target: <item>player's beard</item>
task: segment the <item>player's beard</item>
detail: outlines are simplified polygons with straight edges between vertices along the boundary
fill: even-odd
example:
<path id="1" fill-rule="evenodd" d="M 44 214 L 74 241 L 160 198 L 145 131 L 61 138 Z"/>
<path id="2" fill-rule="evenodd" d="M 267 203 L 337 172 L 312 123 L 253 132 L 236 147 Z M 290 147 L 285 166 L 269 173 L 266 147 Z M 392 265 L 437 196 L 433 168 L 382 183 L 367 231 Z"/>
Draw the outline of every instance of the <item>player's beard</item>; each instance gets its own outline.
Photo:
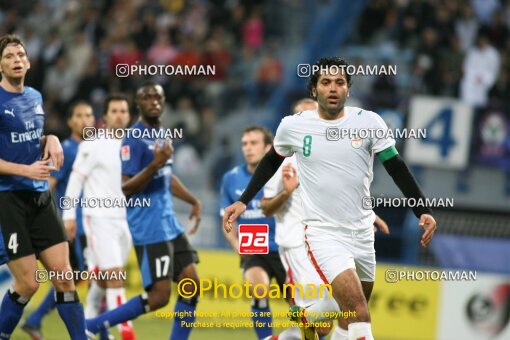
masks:
<path id="1" fill-rule="evenodd" d="M 328 105 L 327 98 L 324 102 L 324 104 L 320 105 L 323 110 L 326 114 L 332 118 L 334 118 L 338 115 L 341 110 L 343 110 L 345 104 L 345 100 L 339 102 L 338 106 L 332 107 Z"/>
<path id="2" fill-rule="evenodd" d="M 333 117 L 337 116 L 340 111 L 344 108 L 344 104 L 343 103 L 340 107 L 334 108 L 327 108 L 326 113 L 332 117 Z"/>

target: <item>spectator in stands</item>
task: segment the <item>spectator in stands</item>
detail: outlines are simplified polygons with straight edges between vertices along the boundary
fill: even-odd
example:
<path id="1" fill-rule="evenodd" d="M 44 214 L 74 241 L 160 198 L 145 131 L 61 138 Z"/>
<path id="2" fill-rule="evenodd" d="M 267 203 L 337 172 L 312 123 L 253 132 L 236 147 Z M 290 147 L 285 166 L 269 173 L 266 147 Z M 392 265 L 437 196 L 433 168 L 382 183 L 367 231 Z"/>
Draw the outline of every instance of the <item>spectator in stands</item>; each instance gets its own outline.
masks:
<path id="1" fill-rule="evenodd" d="M 499 49 L 503 49 L 505 45 L 506 40 L 510 37 L 510 31 L 506 24 L 505 20 L 504 13 L 500 11 L 496 11 L 494 14 L 494 18 L 492 23 L 487 29 L 487 34 L 491 43 L 495 48 Z"/>
<path id="2" fill-rule="evenodd" d="M 460 14 L 461 17 L 455 22 L 455 30 L 460 42 L 461 50 L 466 51 L 474 45 L 474 44 L 479 27 L 479 22 L 475 16 L 474 11 L 470 3 L 468 2 L 462 6 Z"/>
<path id="3" fill-rule="evenodd" d="M 441 91 L 439 95 L 451 97 L 458 97 L 460 80 L 462 76 L 462 65 L 464 58 L 464 54 L 461 48 L 459 38 L 455 35 L 453 35 L 450 40 L 450 47 L 442 50 L 440 54 L 439 66 L 440 70 L 438 75 L 441 79 Z"/>
<path id="4" fill-rule="evenodd" d="M 42 46 L 42 41 L 39 35 L 35 34 L 34 30 L 29 26 L 25 28 L 25 29 L 22 35 L 21 35 L 23 39 L 26 52 L 30 56 L 31 60 L 35 60 L 39 59 L 40 54 Z"/>
<path id="5" fill-rule="evenodd" d="M 153 11 L 149 10 L 145 10 L 141 16 L 141 23 L 135 26 L 132 33 L 138 47 L 143 51 L 147 51 L 153 44 L 157 34 L 156 22 L 157 20 L 156 15 Z"/>
<path id="6" fill-rule="evenodd" d="M 386 14 L 388 10 L 388 2 L 385 0 L 375 0 L 373 1 L 369 1 L 362 15 L 363 20 L 359 20 L 359 36 L 362 43 L 368 43 L 379 28 L 383 26 L 385 21 Z"/>
<path id="7" fill-rule="evenodd" d="M 83 100 L 89 100 L 92 93 L 98 89 L 107 90 L 107 82 L 105 78 L 100 75 L 98 67 L 98 61 L 93 57 L 91 61 L 87 66 L 83 75 L 78 84 L 77 90 L 72 102 Z"/>
<path id="8" fill-rule="evenodd" d="M 420 92 L 430 94 L 438 94 L 440 91 L 439 65 L 439 56 L 440 50 L 438 44 L 438 35 L 435 29 L 429 27 L 424 30 L 422 34 L 422 42 L 416 53 L 414 65 L 414 75 L 415 73 L 417 83 L 415 87 Z"/>
<path id="9" fill-rule="evenodd" d="M 43 89 L 45 97 L 49 100 L 55 100 L 58 108 L 63 109 L 64 106 L 70 102 L 75 93 L 78 83 L 79 76 L 72 67 L 67 55 L 63 53 L 57 60 L 56 64 L 49 69 L 46 75 Z"/>
<path id="10" fill-rule="evenodd" d="M 281 81 L 283 76 L 283 65 L 272 50 L 263 55 L 257 72 L 257 80 L 255 97 L 253 99 L 253 103 L 256 105 L 260 104 L 261 100 L 264 103 L 268 98 L 270 94 L 274 91 Z"/>
<path id="11" fill-rule="evenodd" d="M 209 181 L 210 185 L 215 191 L 219 191 L 221 185 L 221 181 L 223 176 L 225 172 L 231 169 L 234 159 L 232 147 L 231 143 L 228 136 L 223 136 L 220 140 L 219 146 L 213 156 L 213 162 L 211 174 Z"/>
<path id="12" fill-rule="evenodd" d="M 470 0 L 473 6 L 478 18 L 482 24 L 490 24 L 492 18 L 495 11 L 500 7 L 499 0 Z"/>
<path id="13" fill-rule="evenodd" d="M 241 104 L 246 98 L 250 94 L 256 91 L 255 86 L 251 80 L 255 79 L 256 69 L 256 62 L 255 52 L 251 48 L 244 46 L 232 66 L 229 70 L 228 89 L 228 93 L 224 95 L 222 99 L 223 103 L 222 107 L 226 108 L 229 107 L 235 107 Z M 219 114 L 223 116 L 227 112 L 219 111 Z"/>
<path id="14" fill-rule="evenodd" d="M 170 62 L 177 56 L 178 52 L 176 48 L 172 45 L 169 34 L 164 30 L 160 30 L 157 34 L 154 44 L 150 47 L 147 53 L 146 57 L 148 62 L 152 64 L 162 65 L 166 64 Z"/>
<path id="15" fill-rule="evenodd" d="M 510 0 L 503 0 L 504 5 L 503 12 L 504 14 L 507 27 L 509 27 L 510 29 Z"/>
<path id="16" fill-rule="evenodd" d="M 72 44 L 72 48 L 69 48 L 67 53 L 69 58 L 70 66 L 80 77 L 85 73 L 87 67 L 89 67 L 90 60 L 91 60 L 94 52 L 91 43 L 87 39 L 84 30 L 79 30 L 74 36 L 74 40 Z"/>
<path id="17" fill-rule="evenodd" d="M 201 40 L 205 39 L 207 34 L 208 26 L 208 21 L 206 3 L 201 1 L 190 1 L 189 4 L 188 9 L 185 13 L 181 14 L 182 20 L 180 24 L 180 29 L 185 35 L 194 37 L 194 39 Z"/>
<path id="18" fill-rule="evenodd" d="M 450 44 L 451 38 L 454 34 L 455 28 L 452 19 L 450 11 L 446 7 L 438 6 L 436 9 L 436 16 L 434 26 L 435 29 L 438 34 L 438 45 L 443 48 L 447 48 Z"/>
<path id="19" fill-rule="evenodd" d="M 201 127 L 200 119 L 191 99 L 187 97 L 180 97 L 177 102 L 175 110 L 165 110 L 161 119 L 162 126 L 165 128 L 174 128 L 183 127 L 183 133 L 188 141 L 193 142 L 195 141 L 200 131 Z"/>
<path id="20" fill-rule="evenodd" d="M 42 49 L 41 55 L 43 66 L 46 68 L 50 66 L 54 65 L 58 57 L 64 52 L 64 48 L 63 43 L 59 36 L 58 31 L 55 27 L 49 30 L 49 34 L 46 39 L 44 43 L 44 49 Z"/>
<path id="21" fill-rule="evenodd" d="M 205 85 L 205 91 L 208 101 L 218 110 L 222 109 L 220 101 L 221 97 L 225 90 L 226 84 L 226 78 L 228 74 L 228 70 L 230 67 L 232 62 L 232 58 L 230 53 L 223 45 L 221 40 L 215 37 L 208 39 L 206 45 L 206 49 L 203 55 L 203 64 L 206 66 L 215 66 L 215 73 L 207 77 L 207 81 Z"/>
<path id="22" fill-rule="evenodd" d="M 197 43 L 192 36 L 184 37 L 186 36 L 181 36 L 180 42 L 182 47 L 178 54 L 168 63 L 177 66 L 192 66 L 194 65 L 199 66 L 201 63 L 201 56 L 199 48 Z M 194 77 L 188 76 L 182 76 L 183 79 L 191 80 Z"/>
<path id="23" fill-rule="evenodd" d="M 134 41 L 130 39 L 126 39 L 116 46 L 114 48 L 110 57 L 109 63 L 110 67 L 111 74 L 115 74 L 115 69 L 116 65 L 120 64 L 135 65 L 136 63 L 141 61 L 142 55 L 140 51 L 137 47 Z"/>
<path id="24" fill-rule="evenodd" d="M 260 15 L 260 11 L 256 8 L 255 8 L 248 19 L 245 23 L 242 28 L 243 40 L 243 44 L 255 50 L 259 49 L 263 45 L 264 41 L 264 25 Z"/>
<path id="25" fill-rule="evenodd" d="M 482 30 L 478 35 L 476 44 L 473 48 L 469 50 L 463 64 L 463 77 L 461 81 L 460 94 L 463 101 L 476 107 L 482 107 L 488 104 L 488 92 L 497 80 L 500 68 L 500 57 L 499 53 L 489 42 L 487 35 Z"/>
<path id="26" fill-rule="evenodd" d="M 399 46 L 401 48 L 405 48 L 416 49 L 419 43 L 419 36 L 416 34 L 418 26 L 418 22 L 416 18 L 410 15 L 404 15 L 401 21 L 401 27 L 397 30 Z"/>

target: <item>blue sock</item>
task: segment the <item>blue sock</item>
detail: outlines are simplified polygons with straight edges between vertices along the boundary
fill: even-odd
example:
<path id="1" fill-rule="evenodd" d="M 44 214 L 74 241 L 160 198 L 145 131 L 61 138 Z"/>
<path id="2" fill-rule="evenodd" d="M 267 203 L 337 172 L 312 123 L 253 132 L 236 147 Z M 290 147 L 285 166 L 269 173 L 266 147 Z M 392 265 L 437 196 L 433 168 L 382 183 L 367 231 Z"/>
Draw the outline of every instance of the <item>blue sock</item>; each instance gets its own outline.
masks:
<path id="1" fill-rule="evenodd" d="M 86 320 L 87 329 L 92 332 L 96 333 L 126 321 L 132 320 L 149 311 L 146 296 L 140 295 L 129 300 L 125 303 L 114 309 L 103 313 L 94 318 Z"/>
<path id="2" fill-rule="evenodd" d="M 256 332 L 259 339 L 263 339 L 272 335 L 272 330 L 270 326 L 269 326 L 272 322 L 272 318 L 268 304 L 268 300 L 264 299 L 261 300 L 255 299 L 252 306 L 251 310 L 254 316 L 252 318 L 254 325 L 255 332 Z M 270 316 L 261 316 L 261 313 L 263 313 Z M 257 320 L 258 322 L 260 326 L 257 326 Z"/>
<path id="3" fill-rule="evenodd" d="M 83 306 L 79 301 L 76 291 L 71 292 L 56 292 L 56 307 L 61 318 L 64 322 L 72 340 L 88 340 L 85 331 L 85 320 Z"/>
<path id="4" fill-rule="evenodd" d="M 196 302 L 186 301 L 182 301 L 181 299 L 177 299 L 174 309 L 176 314 L 173 325 L 170 340 L 175 340 L 188 339 L 189 336 L 192 329 L 192 327 L 181 326 L 181 322 L 184 321 L 187 323 L 192 323 L 195 319 L 195 314 Z M 177 317 L 178 313 L 182 313 L 179 315 L 183 315 L 183 317 Z"/>
<path id="5" fill-rule="evenodd" d="M 55 291 L 53 286 L 51 288 L 44 299 L 36 310 L 27 318 L 26 322 L 27 324 L 36 328 L 40 328 L 41 322 L 44 316 L 55 308 Z"/>
<path id="6" fill-rule="evenodd" d="M 12 334 L 22 316 L 24 308 L 28 302 L 28 299 L 22 297 L 18 294 L 10 289 L 5 293 L 2 302 L 0 306 L 0 338 L 4 338 L 9 339 Z"/>
<path id="7" fill-rule="evenodd" d="M 109 340 L 109 338 L 110 334 L 109 329 L 103 328 L 99 331 L 99 339 L 102 340 Z M 104 302 L 100 308 L 99 310 L 99 314 L 101 314 L 107 311 L 106 302 L 105 300 Z"/>
<path id="8" fill-rule="evenodd" d="M 99 331 L 99 339 L 102 340 L 108 340 L 109 338 L 110 333 L 109 332 L 107 329 L 103 329 Z"/>

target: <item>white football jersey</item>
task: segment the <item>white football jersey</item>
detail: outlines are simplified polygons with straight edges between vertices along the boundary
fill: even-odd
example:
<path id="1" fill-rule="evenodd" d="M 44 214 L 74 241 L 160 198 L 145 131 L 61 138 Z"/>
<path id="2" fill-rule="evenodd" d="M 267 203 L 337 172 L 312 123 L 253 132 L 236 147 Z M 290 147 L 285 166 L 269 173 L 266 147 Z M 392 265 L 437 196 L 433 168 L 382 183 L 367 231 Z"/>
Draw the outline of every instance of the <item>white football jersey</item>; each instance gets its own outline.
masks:
<path id="1" fill-rule="evenodd" d="M 69 180 L 65 196 L 73 198 L 79 197 L 83 188 L 83 201 L 88 203 L 82 206 L 83 215 L 87 216 L 91 216 L 115 218 L 126 218 L 126 208 L 117 203 L 126 199 L 122 191 L 121 166 L 120 152 L 122 140 L 110 138 L 103 138 L 91 141 L 85 141 L 80 143 L 78 151 Z M 63 211 L 63 219 L 75 219 L 75 207 Z M 114 200 L 115 204 L 110 203 Z"/>
<path id="2" fill-rule="evenodd" d="M 301 246 L 304 242 L 304 229 L 302 213 L 302 206 L 300 194 L 300 187 L 298 186 L 282 206 L 275 214 L 276 230 L 275 242 L 282 247 L 291 248 Z M 283 183 L 282 178 L 283 166 L 289 163 L 295 168 L 297 169 L 297 165 L 295 156 L 292 156 L 285 159 L 283 163 L 272 178 L 268 181 L 264 187 L 264 198 L 271 198 L 276 196 L 283 191 Z"/>
<path id="3" fill-rule="evenodd" d="M 373 164 L 374 154 L 395 145 L 394 139 L 390 137 L 376 138 L 374 131 L 378 129 L 378 136 L 385 133 L 388 129 L 382 118 L 376 113 L 359 108 L 345 106 L 343 118 L 336 120 L 325 120 L 320 118 L 317 110 L 303 112 L 283 118 L 277 130 L 274 142 L 275 151 L 286 157 L 296 154 L 303 208 L 304 224 L 311 225 L 327 225 L 355 230 L 365 228 L 373 224 L 376 216 L 372 210 L 364 210 L 362 200 L 370 196 L 369 188 L 373 175 Z M 357 137 L 352 135 L 352 131 L 357 132 Z M 345 136 L 347 130 L 351 135 Z M 372 130 L 371 134 L 366 132 Z"/>

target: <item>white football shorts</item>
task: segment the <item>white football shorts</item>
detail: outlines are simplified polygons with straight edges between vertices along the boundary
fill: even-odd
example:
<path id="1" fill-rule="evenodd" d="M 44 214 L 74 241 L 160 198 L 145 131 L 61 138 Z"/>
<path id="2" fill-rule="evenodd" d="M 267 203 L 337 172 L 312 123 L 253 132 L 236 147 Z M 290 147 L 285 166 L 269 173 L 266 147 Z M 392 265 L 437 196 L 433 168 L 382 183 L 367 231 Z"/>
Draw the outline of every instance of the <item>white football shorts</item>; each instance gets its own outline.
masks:
<path id="1" fill-rule="evenodd" d="M 88 247 L 90 252 L 91 261 L 101 270 L 106 270 L 114 268 L 123 268 L 127 262 L 129 254 L 132 244 L 132 240 L 128 225 L 126 220 L 121 218 L 109 218 L 89 216 L 83 216 L 83 222 L 85 231 L 87 238 Z"/>
<path id="2" fill-rule="evenodd" d="M 374 243 L 375 238 L 373 226 L 355 231 L 339 227 L 323 226 L 305 226 L 305 243 L 308 250 L 308 255 L 313 265 L 323 282 L 331 283 L 335 277 L 344 271 L 350 268 L 355 269 L 361 281 L 373 282 L 375 278 L 376 261 Z"/>
<path id="3" fill-rule="evenodd" d="M 300 290 L 298 285 L 294 292 L 294 299 L 293 304 L 301 306 L 308 306 L 320 298 L 319 294 L 322 288 L 323 296 L 328 296 L 328 289 L 324 286 L 324 283 L 318 274 L 308 256 L 307 250 L 304 243 L 301 246 L 289 248 L 285 247 L 280 247 L 279 250 L 280 257 L 287 274 L 287 283 L 303 285 L 303 291 Z M 312 294 L 314 289 L 309 286 L 308 285 L 312 284 L 316 286 L 315 290 L 318 294 L 313 298 L 309 298 Z"/>

